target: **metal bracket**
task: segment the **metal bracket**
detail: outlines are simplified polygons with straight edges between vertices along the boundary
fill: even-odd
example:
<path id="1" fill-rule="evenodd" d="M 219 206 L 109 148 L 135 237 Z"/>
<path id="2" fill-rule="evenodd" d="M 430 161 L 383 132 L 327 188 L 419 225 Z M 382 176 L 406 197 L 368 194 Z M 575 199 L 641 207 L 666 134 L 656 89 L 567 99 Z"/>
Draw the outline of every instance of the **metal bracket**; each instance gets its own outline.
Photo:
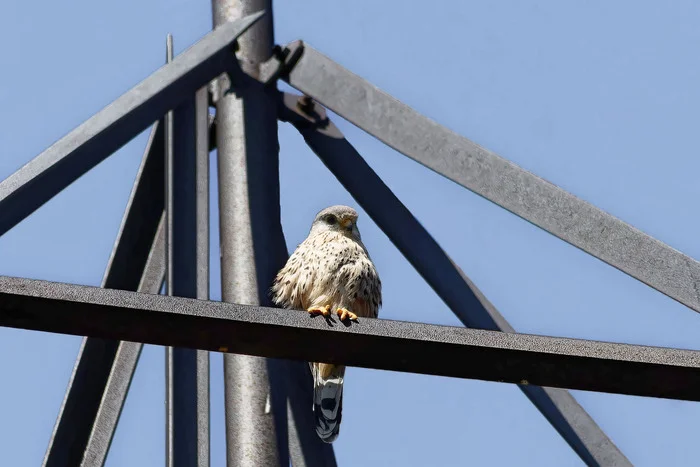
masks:
<path id="1" fill-rule="evenodd" d="M 290 73 L 301 57 L 304 49 L 304 45 L 302 41 L 298 40 L 291 43 L 284 47 L 277 45 L 273 48 L 273 53 L 272 57 L 261 65 L 259 80 L 266 86 L 272 85 L 279 78 L 285 78 Z"/>
<path id="2" fill-rule="evenodd" d="M 322 105 L 318 105 L 312 98 L 306 95 L 296 95 L 291 93 L 279 92 L 277 97 L 278 105 L 278 118 L 283 122 L 288 122 L 301 129 L 327 129 L 330 122 L 325 109 Z"/>
<path id="3" fill-rule="evenodd" d="M 227 70 L 231 85 L 229 89 L 223 92 L 234 92 L 243 90 L 252 82 L 259 82 L 266 88 L 274 85 L 279 78 L 286 78 L 300 59 L 303 52 L 303 42 L 296 41 L 284 47 L 277 45 L 273 48 L 272 55 L 269 59 L 260 65 L 258 77 L 252 76 L 243 70 L 238 62 L 234 62 Z M 209 106 L 215 108 L 221 96 L 222 92 L 220 88 L 221 84 L 218 77 L 209 83 Z"/>
<path id="4" fill-rule="evenodd" d="M 229 71 L 232 83 L 235 80 L 239 89 L 254 79 L 267 87 L 274 85 L 279 78 L 283 79 L 287 77 L 302 56 L 304 48 L 303 42 L 298 40 L 291 43 L 284 47 L 276 45 L 273 49 L 271 58 L 261 64 L 259 76 L 257 79 L 247 74 L 239 67 L 234 67 Z M 209 106 L 215 108 L 221 93 L 219 87 L 218 78 L 211 81 L 208 86 Z M 210 135 L 210 150 L 215 149 L 216 141 L 216 130 L 217 118 L 214 116 L 209 119 Z M 306 113 L 308 114 L 313 108 L 313 103 L 311 102 Z"/>

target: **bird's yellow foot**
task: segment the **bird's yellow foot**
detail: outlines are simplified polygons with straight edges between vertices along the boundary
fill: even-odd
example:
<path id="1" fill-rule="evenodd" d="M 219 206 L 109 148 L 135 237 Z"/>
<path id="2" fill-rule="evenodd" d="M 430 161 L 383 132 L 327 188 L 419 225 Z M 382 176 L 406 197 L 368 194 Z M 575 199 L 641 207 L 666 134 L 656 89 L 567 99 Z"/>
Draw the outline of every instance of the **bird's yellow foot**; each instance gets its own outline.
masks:
<path id="1" fill-rule="evenodd" d="M 330 305 L 326 305 L 328 306 L 318 307 L 311 307 L 306 310 L 312 315 L 322 315 L 327 318 L 330 314 Z"/>
<path id="2" fill-rule="evenodd" d="M 356 321 L 358 320 L 358 316 L 354 313 L 345 308 L 338 308 L 337 310 L 337 314 L 340 318 L 341 321 L 345 321 L 347 319 L 354 320 L 352 321 Z"/>

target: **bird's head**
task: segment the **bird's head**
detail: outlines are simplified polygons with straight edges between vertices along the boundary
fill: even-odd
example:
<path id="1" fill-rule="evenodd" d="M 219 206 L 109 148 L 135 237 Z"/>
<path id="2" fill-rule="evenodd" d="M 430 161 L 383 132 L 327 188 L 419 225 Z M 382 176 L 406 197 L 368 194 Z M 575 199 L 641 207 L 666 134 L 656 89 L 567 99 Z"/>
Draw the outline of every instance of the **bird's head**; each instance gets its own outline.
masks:
<path id="1" fill-rule="evenodd" d="M 357 225 L 358 214 L 353 208 L 342 205 L 336 205 L 324 209 L 317 214 L 311 228 L 311 233 L 315 234 L 327 231 L 335 231 L 353 237 L 358 240 L 362 240 Z"/>

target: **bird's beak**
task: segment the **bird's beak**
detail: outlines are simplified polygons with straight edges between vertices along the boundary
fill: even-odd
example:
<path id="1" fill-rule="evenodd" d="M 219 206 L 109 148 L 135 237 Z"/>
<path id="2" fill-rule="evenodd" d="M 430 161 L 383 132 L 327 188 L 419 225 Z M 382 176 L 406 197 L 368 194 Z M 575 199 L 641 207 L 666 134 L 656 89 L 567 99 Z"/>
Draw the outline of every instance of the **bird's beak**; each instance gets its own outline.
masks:
<path id="1" fill-rule="evenodd" d="M 348 217 L 346 218 L 344 218 L 339 222 L 341 226 L 345 229 L 347 229 L 352 226 L 353 220 L 352 218 Z"/>

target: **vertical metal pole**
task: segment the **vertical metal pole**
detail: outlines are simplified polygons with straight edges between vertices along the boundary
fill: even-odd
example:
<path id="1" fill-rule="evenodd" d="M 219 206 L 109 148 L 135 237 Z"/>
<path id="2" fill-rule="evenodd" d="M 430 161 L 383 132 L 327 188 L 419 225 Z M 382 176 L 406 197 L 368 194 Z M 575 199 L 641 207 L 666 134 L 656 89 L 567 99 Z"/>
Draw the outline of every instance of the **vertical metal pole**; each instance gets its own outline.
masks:
<path id="1" fill-rule="evenodd" d="M 218 80 L 217 121 L 222 297 L 224 301 L 252 305 L 269 304 L 268 290 L 274 276 L 288 257 L 280 221 L 277 122 L 274 94 L 276 90 L 253 86 L 236 89 L 229 93 L 230 79 L 224 75 Z M 286 395 L 281 393 L 285 390 L 286 362 L 247 356 L 225 354 L 224 360 L 227 460 L 227 466 L 288 466 Z M 243 69 L 254 77 L 258 77 L 260 64 L 271 56 L 273 45 L 272 0 L 212 0 L 214 27 L 261 10 L 268 13 L 239 39 L 238 58 Z"/>
<path id="2" fill-rule="evenodd" d="M 197 262 L 196 281 L 196 295 L 198 299 L 209 300 L 210 277 L 209 272 L 209 166 L 209 89 L 205 86 L 198 91 L 195 96 L 196 154 L 196 226 L 197 230 L 196 249 Z M 209 351 L 196 350 L 197 406 L 197 437 L 198 452 L 197 467 L 210 467 L 210 426 L 209 415 L 210 411 L 209 392 Z"/>
<path id="3" fill-rule="evenodd" d="M 197 175 L 197 125 L 195 95 L 165 115 L 166 183 L 166 290 L 168 295 L 198 298 L 198 254 Z M 166 347 L 166 463 L 168 467 L 177 467 L 205 465 L 200 463 L 198 443 L 203 434 L 208 438 L 208 424 L 200 426 L 200 405 L 198 399 L 198 354 L 196 350 L 180 348 Z M 172 35 L 167 36 L 167 61 L 171 61 L 173 57 Z"/>

